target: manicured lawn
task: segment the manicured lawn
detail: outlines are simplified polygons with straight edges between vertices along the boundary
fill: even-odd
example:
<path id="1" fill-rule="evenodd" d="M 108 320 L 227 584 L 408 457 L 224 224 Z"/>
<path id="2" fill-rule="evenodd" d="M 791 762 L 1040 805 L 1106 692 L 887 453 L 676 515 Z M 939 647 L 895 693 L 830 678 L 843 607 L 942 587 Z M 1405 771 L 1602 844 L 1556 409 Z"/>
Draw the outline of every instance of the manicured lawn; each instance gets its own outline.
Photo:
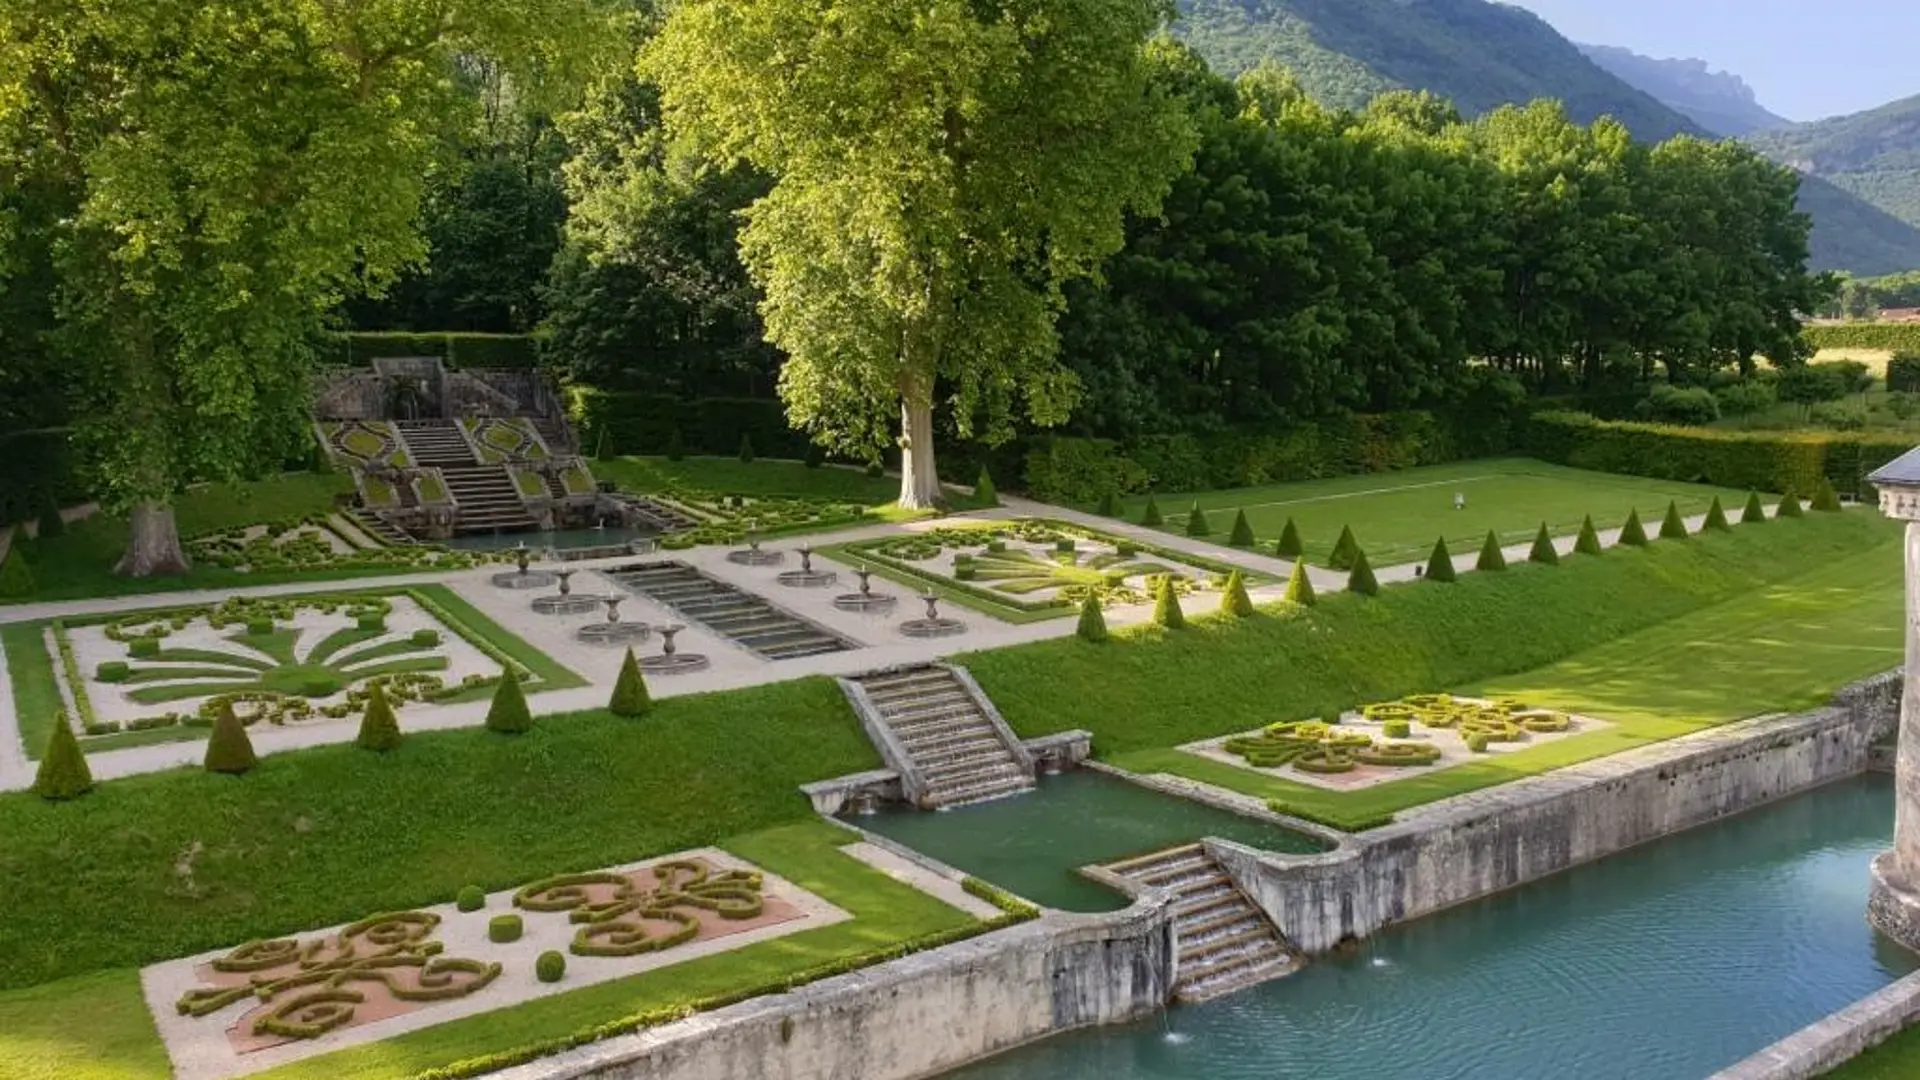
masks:
<path id="1" fill-rule="evenodd" d="M 5 649 L 23 747 L 29 759 L 38 759 L 51 732 L 54 719 L 62 707 L 54 672 L 55 658 L 45 645 L 43 635 L 50 622 L 42 620 L 29 623 L 0 624 L 0 643 Z M 352 590 L 352 596 L 411 594 L 444 612 L 451 632 L 462 637 L 482 641 L 524 666 L 535 678 L 527 687 L 529 694 L 581 686 L 587 681 L 503 627 L 445 586 L 419 585 L 407 587 L 376 587 Z M 158 743 L 205 739 L 205 729 L 176 726 L 94 737 L 83 742 L 83 749 L 93 752 Z M 66 619 L 69 626 L 115 621 L 143 609 L 130 608 L 107 615 Z M 452 697 L 449 701 L 474 700 L 492 695 L 492 688 L 483 686 Z M 166 611 L 164 606 L 144 610 Z"/>
<path id="2" fill-rule="evenodd" d="M 321 1056 L 256 1075 L 273 1080 L 404 1080 L 432 1068 L 465 1073 L 493 1055 L 519 1056 L 566 1041 L 587 1039 L 599 1028 L 643 1015 L 689 1007 L 698 1001 L 782 982 L 831 962 L 867 955 L 974 924 L 970 917 L 839 852 L 838 847 L 859 837 L 818 821 L 803 821 L 721 841 L 719 846 L 803 887 L 854 915 L 854 920 L 761 943 Z M 27 1063 L 20 1080 L 165 1080 L 170 1075 L 164 1053 L 141 1004 L 137 972 L 128 970 L 81 977 L 23 991 L 0 993 L 0 1058 Z M 76 1030 L 71 1018 L 98 1011 L 109 1026 L 105 1043 L 92 1023 Z"/>
<path id="3" fill-rule="evenodd" d="M 62 536 L 43 542 L 34 540 L 25 547 L 38 588 L 31 602 L 102 596 L 137 595 L 170 591 L 271 584 L 286 581 L 370 576 L 366 568 L 332 574 L 324 572 L 278 572 L 248 573 L 212 566 L 196 567 L 187 575 L 130 580 L 111 573 L 124 549 L 129 529 L 123 517 L 101 514 L 69 525 Z M 330 512 L 336 495 L 352 491 L 352 480 L 344 474 L 290 473 L 270 480 L 199 486 L 182 495 L 175 506 L 178 530 L 183 538 L 283 519 L 299 519 Z"/>
<path id="4" fill-rule="evenodd" d="M 1614 640 L 1796 578 L 1777 604 L 1708 620 L 1707 626 L 1728 626 L 1729 641 L 1758 629 L 1787 642 L 1790 655 L 1824 626 L 1845 634 L 1846 621 L 1898 604 L 1898 529 L 1865 510 L 1736 529 L 1729 533 L 1567 560 L 1555 568 L 1521 564 L 1502 574 L 1472 574 L 1451 585 L 1424 583 L 1389 588 L 1372 601 L 1345 594 L 1324 597 L 1317 608 L 1268 607 L 1249 620 L 1198 619 L 1184 632 L 1138 629 L 1103 647 L 1066 639 L 962 657 L 1015 729 L 1027 737 L 1078 727 L 1091 730 L 1098 756 L 1137 771 L 1171 771 L 1268 797 L 1287 796 L 1291 807 L 1346 825 L 1452 792 L 1393 785 L 1345 795 L 1323 792 L 1172 751 L 1173 746 L 1282 721 L 1334 715 L 1341 709 L 1411 693 L 1482 684 L 1566 660 Z M 1836 638 L 1825 671 L 1862 674 L 1896 664 L 1869 623 L 1858 642 Z M 1750 702 L 1785 695 L 1774 707 L 1793 707 L 1824 692 L 1804 671 L 1753 685 Z M 1784 635 L 1784 613 L 1801 609 L 1811 629 Z M 1559 753 L 1582 744 L 1574 738 L 1539 751 Z"/>
<path id="5" fill-rule="evenodd" d="M 757 460 L 748 464 L 731 457 L 689 457 L 677 462 L 660 457 L 624 457 L 614 460 L 600 460 L 589 463 L 597 479 L 617 481 L 623 490 L 645 493 L 675 489 L 750 496 L 808 498 L 880 506 L 897 500 L 900 482 L 897 477 L 868 477 L 862 471 L 830 466 L 809 469 L 801 461 Z"/>
<path id="6" fill-rule="evenodd" d="M 6 917 L 0 920 L 0 987 L 19 987 L 100 970 L 126 967 L 447 899 L 466 883 L 497 890 L 551 873 L 591 869 L 702 844 L 811 816 L 798 784 L 878 766 L 878 758 L 832 681 L 809 679 L 764 687 L 665 700 L 643 720 L 620 720 L 602 712 L 543 718 L 526 736 L 508 737 L 477 729 L 412 735 L 398 751 L 379 756 L 345 744 L 267 757 L 257 771 L 238 778 L 181 770 L 110 781 L 76 803 L 50 804 L 23 793 L 0 795 L 0 881 L 4 881 Z"/>
<path id="7" fill-rule="evenodd" d="M 1636 506 L 1652 534 L 1671 499 L 1688 515 L 1704 512 L 1717 494 L 1730 517 L 1737 518 L 1748 492 L 1577 470 L 1524 459 L 1488 460 L 1246 489 L 1156 496 L 1168 532 L 1184 534 L 1192 502 L 1196 499 L 1208 518 L 1215 542 L 1225 542 L 1237 509 L 1244 509 L 1261 547 L 1271 550 L 1289 518 L 1294 519 L 1310 562 L 1323 566 L 1343 527 L 1350 527 L 1375 568 L 1425 559 L 1442 534 L 1456 555 L 1479 549 L 1490 529 L 1508 545 L 1532 538 L 1543 521 L 1555 535 L 1573 535 L 1589 513 L 1600 531 L 1619 526 Z M 1127 499 L 1123 513 L 1128 521 L 1140 521 L 1147 499 Z M 1455 493 L 1466 495 L 1465 509 L 1454 509 Z"/>

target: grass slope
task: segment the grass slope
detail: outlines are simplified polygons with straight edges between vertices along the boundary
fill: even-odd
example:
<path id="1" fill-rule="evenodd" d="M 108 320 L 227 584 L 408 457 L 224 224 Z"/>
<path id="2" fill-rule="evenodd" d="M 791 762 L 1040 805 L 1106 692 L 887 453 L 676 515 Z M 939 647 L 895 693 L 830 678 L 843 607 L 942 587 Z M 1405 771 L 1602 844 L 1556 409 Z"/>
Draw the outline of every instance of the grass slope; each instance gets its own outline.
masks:
<path id="1" fill-rule="evenodd" d="M 1636 506 L 1645 518 L 1657 515 L 1671 499 L 1687 514 L 1704 513 L 1716 494 L 1726 506 L 1743 503 L 1748 493 L 1678 482 L 1595 473 L 1523 459 L 1488 460 L 1252 488 L 1163 497 L 1164 502 L 1186 505 L 1193 498 L 1209 516 L 1231 518 L 1235 509 L 1244 509 L 1262 547 L 1271 548 L 1290 516 L 1297 523 L 1309 563 L 1323 566 L 1344 525 L 1352 528 L 1374 567 L 1424 560 L 1441 534 L 1455 553 L 1477 549 L 1490 529 L 1512 544 L 1532 538 L 1543 520 L 1555 535 L 1573 535 L 1589 513 L 1601 529 L 1618 526 Z M 1169 515 L 1163 529 L 1182 535 L 1187 514 Z M 1144 497 L 1128 501 L 1126 515 L 1137 522 L 1146 502 Z M 1454 510 L 1455 492 L 1466 495 L 1466 509 Z"/>
<path id="2" fill-rule="evenodd" d="M 1822 1080 L 1911 1080 L 1920 1074 L 1920 1024 L 1906 1029 L 1837 1068 L 1822 1075 Z"/>
<path id="3" fill-rule="evenodd" d="M 899 494 L 899 478 L 868 477 L 863 471 L 827 466 L 809 469 L 801 462 L 778 460 L 756 460 L 746 464 L 734 458 L 710 457 L 689 457 L 677 462 L 661 457 L 623 457 L 590 464 L 597 478 L 616 481 L 625 490 L 643 493 L 677 489 L 749 496 L 810 498 L 880 506 L 893 502 Z"/>
<path id="4" fill-rule="evenodd" d="M 0 880 L 7 882 L 7 917 L 0 921 L 0 987 L 18 987 L 109 968 L 129 966 L 360 918 L 368 913 L 446 901 L 466 883 L 499 889 L 550 873 L 592 869 L 809 817 L 798 784 L 878 766 L 877 756 L 832 681 L 813 680 L 663 701 L 645 721 L 619 720 L 601 712 L 542 719 L 529 734 L 507 739 L 479 729 L 413 735 L 395 752 L 374 756 L 347 744 L 270 757 L 243 779 L 184 770 L 120 779 L 71 804 L 49 804 L 22 792 L 0 796 Z"/>
<path id="5" fill-rule="evenodd" d="M 1179 772 L 1263 795 L 1299 795 L 1301 808 L 1336 821 L 1374 816 L 1357 794 L 1336 796 L 1201 760 L 1169 748 L 1278 721 L 1331 715 L 1360 703 L 1493 680 L 1556 663 L 1604 643 L 1839 563 L 1869 578 L 1881 562 L 1898 568 L 1897 529 L 1866 511 L 1745 528 L 1681 543 L 1663 542 L 1552 567 L 1522 564 L 1502 574 L 1469 574 L 1452 586 L 1421 584 L 1389 588 L 1373 601 L 1345 594 L 1324 597 L 1316 608 L 1267 607 L 1251 620 L 1198 620 L 1186 631 L 1133 630 L 1098 648 L 1069 638 L 962 658 L 1013 726 L 1026 738 L 1079 726 L 1091 730 L 1098 755 L 1133 770 Z M 1862 664 L 1888 666 L 1874 654 Z"/>
<path id="6" fill-rule="evenodd" d="M 817 821 L 807 821 L 724 840 L 720 846 L 820 896 L 854 915 L 853 920 L 764 942 L 320 1056 L 256 1074 L 261 1080 L 405 1080 L 432 1068 L 464 1073 L 490 1055 L 527 1053 L 556 1042 L 588 1038 L 598 1028 L 740 990 L 779 982 L 840 958 L 861 956 L 969 925 L 973 918 L 838 851 L 858 836 Z M 143 1005 L 136 971 L 115 971 L 0 995 L 0 1050 L 20 1080 L 167 1080 L 172 1072 Z M 82 1034 L 70 1022 L 77 1015 L 100 1016 L 104 1031 L 90 1021 Z"/>

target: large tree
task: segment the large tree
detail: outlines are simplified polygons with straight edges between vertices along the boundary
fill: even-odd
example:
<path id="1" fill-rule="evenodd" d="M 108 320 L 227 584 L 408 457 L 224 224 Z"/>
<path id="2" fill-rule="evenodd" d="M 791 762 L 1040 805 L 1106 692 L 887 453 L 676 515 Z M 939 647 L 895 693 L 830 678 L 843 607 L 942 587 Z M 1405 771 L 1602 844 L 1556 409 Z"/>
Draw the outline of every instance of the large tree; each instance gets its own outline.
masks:
<path id="1" fill-rule="evenodd" d="M 546 86 L 568 86 L 599 54 L 608 15 L 595 0 L 195 0 L 0 0 L 0 211 L 21 203 L 21 192 L 57 191 L 69 211 L 51 222 L 52 276 L 59 327 L 47 340 L 79 385 L 73 435 L 104 502 L 131 515 L 133 534 L 119 570 L 136 576 L 187 568 L 173 520 L 171 499 L 190 480 L 228 478 L 280 459 L 300 440 L 312 340 L 322 315 L 362 288 L 380 289 L 425 253 L 417 221 L 439 131 L 466 103 L 452 88 L 456 56 L 485 56 Z M 0 224 L 0 249 L 32 248 Z"/>
<path id="2" fill-rule="evenodd" d="M 748 210 L 740 244 L 744 261 L 765 295 L 762 308 L 770 341 L 789 355 L 780 386 L 792 420 L 824 444 L 854 451 L 883 445 L 898 417 L 903 506 L 926 507 L 941 501 L 932 454 L 935 394 L 945 393 L 960 434 L 996 441 L 1010 436 L 1018 405 L 1039 426 L 1062 422 L 1075 402 L 1076 381 L 1057 361 L 1056 323 L 1063 282 L 1093 273 L 1123 242 L 1123 213 L 1151 212 L 1197 143 L 1189 114 L 1148 79 L 1147 42 L 1173 13 L 1164 0 L 682 0 L 643 53 L 642 70 L 662 87 L 668 127 L 723 164 L 747 162 L 773 177 L 774 187 Z"/>

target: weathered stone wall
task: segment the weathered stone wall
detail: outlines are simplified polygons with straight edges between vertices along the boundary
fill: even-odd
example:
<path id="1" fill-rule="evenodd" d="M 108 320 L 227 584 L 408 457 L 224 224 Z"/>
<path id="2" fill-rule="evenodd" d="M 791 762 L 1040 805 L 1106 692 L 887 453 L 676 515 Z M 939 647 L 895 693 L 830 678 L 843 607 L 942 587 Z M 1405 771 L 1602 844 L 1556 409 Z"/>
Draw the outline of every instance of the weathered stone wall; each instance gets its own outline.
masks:
<path id="1" fill-rule="evenodd" d="M 1920 1018 L 1920 974 L 1913 974 L 1803 1029 L 1744 1060 L 1715 1074 L 1708 1080 L 1806 1080 L 1823 1075 L 1861 1053 L 1893 1036 Z"/>
<path id="2" fill-rule="evenodd" d="M 498 1080 L 743 1080 L 915 1080 L 1063 1030 L 1141 1018 L 1162 1007 L 1170 990 L 1172 943 L 1168 914 L 1152 900 L 1110 916 L 1060 915 L 828 980 L 785 994 L 760 998 L 648 1031 L 599 1043 L 492 1075 Z"/>
<path id="3" fill-rule="evenodd" d="M 1278 856 L 1227 842 L 1211 845 L 1229 872 L 1256 900 L 1296 946 L 1311 954 L 1325 951 L 1348 939 L 1364 938 L 1386 927 L 1527 882 L 1862 770 L 1872 744 L 1890 733 L 1897 719 L 1901 683 L 1896 672 L 1846 688 L 1828 708 L 1805 714 L 1737 723 L 1435 804 L 1386 827 L 1362 834 L 1340 850 L 1319 856 Z"/>
<path id="4" fill-rule="evenodd" d="M 384 418 L 387 404 L 385 382 L 380 376 L 369 371 L 356 371 L 320 376 L 315 392 L 313 411 L 315 417 L 322 420 L 368 420 Z"/>

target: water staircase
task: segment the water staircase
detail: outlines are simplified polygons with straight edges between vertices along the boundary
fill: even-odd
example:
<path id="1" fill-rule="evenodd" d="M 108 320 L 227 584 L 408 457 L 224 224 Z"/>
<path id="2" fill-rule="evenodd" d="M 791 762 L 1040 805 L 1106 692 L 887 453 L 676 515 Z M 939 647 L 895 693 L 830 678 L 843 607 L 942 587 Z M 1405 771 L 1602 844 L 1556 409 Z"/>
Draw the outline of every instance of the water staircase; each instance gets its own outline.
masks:
<path id="1" fill-rule="evenodd" d="M 1104 869 L 1141 884 L 1168 889 L 1174 894 L 1174 928 L 1177 954 L 1174 992 L 1176 999 L 1189 1002 L 1210 999 L 1293 971 L 1300 962 L 1272 922 L 1238 887 L 1201 844 L 1195 843 L 1108 865 Z"/>
<path id="2" fill-rule="evenodd" d="M 396 424 L 416 466 L 438 468 L 459 510 L 454 532 L 463 535 L 526 531 L 536 529 L 538 523 L 528 512 L 508 470 L 502 465 L 481 465 L 455 422 L 444 420 L 402 421 Z"/>
<path id="3" fill-rule="evenodd" d="M 709 576 L 691 566 L 674 560 L 626 566 L 602 572 L 609 578 L 630 591 L 661 604 L 769 660 L 781 660 L 849 650 L 852 644 L 827 630 L 790 613 L 749 592 Z"/>
<path id="4" fill-rule="evenodd" d="M 979 802 L 1029 791 L 1035 787 L 1032 760 L 969 679 L 947 666 L 930 665 L 865 675 L 843 681 L 843 686 L 890 766 L 907 778 L 908 795 L 934 808 Z"/>

